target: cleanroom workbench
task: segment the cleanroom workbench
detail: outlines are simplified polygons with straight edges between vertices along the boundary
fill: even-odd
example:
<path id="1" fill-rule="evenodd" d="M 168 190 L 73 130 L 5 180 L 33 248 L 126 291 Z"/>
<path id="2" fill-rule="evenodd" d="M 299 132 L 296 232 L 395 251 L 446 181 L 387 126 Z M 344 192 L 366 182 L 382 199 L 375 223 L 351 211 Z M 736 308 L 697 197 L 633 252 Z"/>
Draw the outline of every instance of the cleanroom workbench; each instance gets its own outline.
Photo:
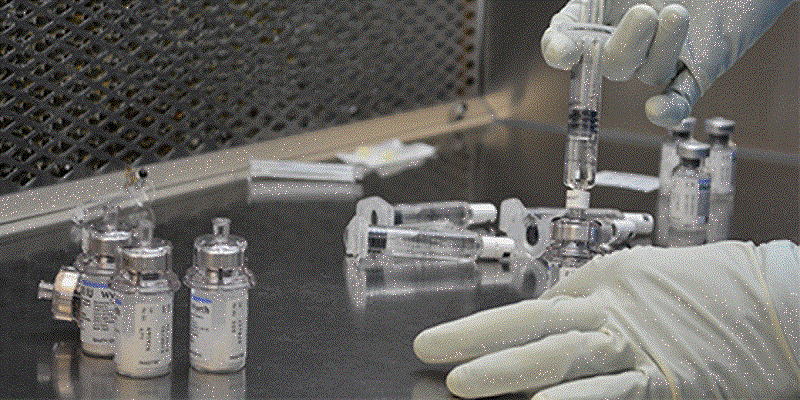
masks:
<path id="1" fill-rule="evenodd" d="M 442 200 L 499 201 L 508 197 L 518 197 L 528 206 L 557 206 L 564 203 L 561 176 L 563 133 L 545 127 L 505 125 L 429 139 L 439 150 L 437 159 L 385 179 L 372 174 L 357 184 L 255 180 L 242 180 L 154 202 L 156 235 L 173 243 L 173 270 L 181 277 L 192 262 L 192 243 L 196 236 L 209 233 L 211 218 L 224 215 L 232 220 L 231 232 L 248 239 L 247 264 L 258 281 L 250 293 L 248 351 L 246 368 L 234 374 L 207 374 L 191 370 L 188 359 L 188 291 L 184 286 L 175 296 L 172 373 L 162 378 L 138 380 L 116 375 L 112 360 L 82 355 L 75 323 L 53 321 L 49 303 L 35 300 L 38 281 L 52 279 L 59 266 L 72 263 L 80 248 L 70 240 L 70 222 L 0 238 L 0 275 L 4 337 L 0 352 L 3 381 L 0 398 L 451 398 L 443 383 L 450 366 L 428 366 L 415 359 L 411 346 L 414 336 L 429 326 L 523 298 L 502 278 L 502 267 L 493 279 L 484 272 L 447 271 L 404 286 L 404 290 L 384 290 L 388 284 L 378 276 L 354 278 L 344 260 L 343 232 L 360 198 L 377 195 L 392 203 Z M 770 176 L 797 185 L 797 168 L 779 160 L 749 156 L 745 150 L 739 162 L 739 191 L 732 226 L 733 235 L 759 242 L 782 237 L 797 238 L 797 191 L 767 196 L 769 186 L 782 184 L 748 177 Z M 654 174 L 658 143 L 613 137 L 602 140 L 600 168 Z M 593 192 L 593 206 L 655 213 L 656 194 L 597 187 Z M 637 154 L 629 159 L 601 158 L 613 154 Z"/>

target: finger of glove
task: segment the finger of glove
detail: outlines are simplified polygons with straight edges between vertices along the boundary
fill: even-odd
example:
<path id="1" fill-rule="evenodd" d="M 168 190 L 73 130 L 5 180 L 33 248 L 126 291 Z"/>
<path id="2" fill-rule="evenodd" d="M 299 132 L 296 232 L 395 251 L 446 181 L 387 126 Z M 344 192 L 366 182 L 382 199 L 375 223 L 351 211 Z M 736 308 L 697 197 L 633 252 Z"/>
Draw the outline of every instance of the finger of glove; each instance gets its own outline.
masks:
<path id="1" fill-rule="evenodd" d="M 579 21 L 582 6 L 582 2 L 578 0 L 572 0 L 552 17 L 550 27 L 546 29 L 542 37 L 541 44 L 541 49 L 544 60 L 550 66 L 557 69 L 566 70 L 571 69 L 580 59 L 581 54 L 579 48 L 573 40 L 557 30 L 556 26 L 562 22 L 573 23 Z"/>
<path id="2" fill-rule="evenodd" d="M 631 346 L 622 338 L 616 335 L 604 332 L 571 332 L 549 336 L 541 340 L 524 346 L 511 348 L 487 355 L 454 368 L 447 376 L 446 383 L 449 390 L 457 396 L 468 398 L 484 397 L 526 390 L 536 390 L 566 381 L 631 369 L 634 364 L 634 353 Z"/>
<path id="3" fill-rule="evenodd" d="M 636 75 L 639 80 L 647 84 L 657 86 L 665 85 L 675 76 L 677 67 L 678 57 L 685 41 L 690 20 L 688 11 L 682 6 L 678 4 L 673 4 L 664 8 L 659 15 L 658 28 L 644 64 L 640 67 Z"/>
<path id="4" fill-rule="evenodd" d="M 605 44 L 602 59 L 603 75 L 612 80 L 629 80 L 637 69 L 644 63 L 649 48 L 654 36 L 658 22 L 658 14 L 650 5 L 640 4 L 629 9 L 623 17 L 616 30 Z"/>
<path id="5" fill-rule="evenodd" d="M 480 312 L 470 316 L 433 327 L 421 332 L 414 340 L 413 349 L 418 358 L 424 362 L 435 364 L 460 362 L 473 359 L 489 353 L 530 342 L 552 334 L 576 330 L 585 331 L 598 329 L 605 321 L 605 316 L 594 298 L 574 298 L 563 296 L 547 300 L 529 300 Z"/>
<path id="6" fill-rule="evenodd" d="M 683 69 L 663 94 L 654 96 L 647 100 L 645 104 L 645 112 L 648 118 L 653 124 L 666 128 L 670 128 L 678 124 L 685 118 L 689 116 L 695 103 L 700 96 L 700 91 L 699 86 L 694 77 L 688 69 Z"/>
<path id="7" fill-rule="evenodd" d="M 627 400 L 644 399 L 646 394 L 649 380 L 646 374 L 641 371 L 627 371 L 619 374 L 600 376 L 572 381 L 543 390 L 534 395 L 532 400 L 568 400 L 591 399 L 614 399 Z"/>
<path id="8" fill-rule="evenodd" d="M 573 67 L 580 59 L 580 51 L 575 42 L 564 34 L 552 28 L 548 28 L 543 35 L 541 43 L 542 54 L 545 61 L 551 67 L 562 70 L 567 70 Z"/>

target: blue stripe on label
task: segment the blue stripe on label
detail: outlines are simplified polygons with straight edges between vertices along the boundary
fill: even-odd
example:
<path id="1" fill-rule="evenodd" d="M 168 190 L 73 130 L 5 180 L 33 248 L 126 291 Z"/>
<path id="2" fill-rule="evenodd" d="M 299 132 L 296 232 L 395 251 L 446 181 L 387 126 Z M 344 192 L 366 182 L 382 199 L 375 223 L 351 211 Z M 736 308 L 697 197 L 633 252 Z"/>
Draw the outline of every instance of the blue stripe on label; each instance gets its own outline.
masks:
<path id="1" fill-rule="evenodd" d="M 212 300 L 196 296 L 192 295 L 191 297 L 193 301 L 194 300 L 203 303 L 212 303 Z"/>
<path id="2" fill-rule="evenodd" d="M 90 287 L 103 289 L 108 287 L 107 284 L 98 283 L 86 280 L 81 280 L 82 284 Z"/>

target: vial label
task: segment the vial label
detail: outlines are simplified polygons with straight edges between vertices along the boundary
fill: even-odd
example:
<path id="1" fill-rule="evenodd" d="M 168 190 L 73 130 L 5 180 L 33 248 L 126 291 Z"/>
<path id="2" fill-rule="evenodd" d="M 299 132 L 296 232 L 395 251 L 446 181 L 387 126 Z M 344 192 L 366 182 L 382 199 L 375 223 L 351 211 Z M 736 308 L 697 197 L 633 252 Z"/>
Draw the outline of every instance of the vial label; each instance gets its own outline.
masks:
<path id="1" fill-rule="evenodd" d="M 679 164 L 680 160 L 677 154 L 675 143 L 666 143 L 662 145 L 659 175 L 660 183 L 662 190 L 668 190 L 671 183 L 672 172 L 675 167 Z"/>
<path id="2" fill-rule="evenodd" d="M 107 282 L 87 279 L 81 279 L 80 284 L 81 301 L 80 314 L 80 335 L 82 343 L 88 344 L 92 353 L 100 352 L 109 354 L 113 353 L 114 331 L 114 324 L 116 319 L 113 309 L 114 292 L 108 288 Z"/>
<path id="3" fill-rule="evenodd" d="M 691 229 L 701 229 L 703 224 L 707 222 L 709 207 L 710 185 L 709 179 L 682 179 L 678 178 L 673 180 L 670 196 L 670 217 L 673 226 Z"/>
<path id="4" fill-rule="evenodd" d="M 120 312 L 116 325 L 116 348 L 114 360 L 119 371 L 124 374 L 132 376 L 153 376 L 160 375 L 160 371 L 170 366 L 172 359 L 172 327 L 173 301 L 171 292 L 154 299 L 148 297 L 149 302 L 136 302 L 124 298 L 117 302 Z M 151 300 L 162 300 L 157 302 Z"/>
<path id="5" fill-rule="evenodd" d="M 209 291 L 197 289 L 191 289 L 190 312 L 190 356 L 192 363 L 202 369 L 211 370 L 224 370 L 237 369 L 244 364 L 246 353 L 248 302 L 248 291 L 245 287 L 237 290 L 229 291 Z"/>
<path id="6" fill-rule="evenodd" d="M 735 152 L 729 152 L 715 151 L 708 157 L 707 164 L 708 168 L 711 173 L 711 191 L 715 193 L 727 193 L 734 191 L 734 184 L 733 180 L 735 157 Z"/>

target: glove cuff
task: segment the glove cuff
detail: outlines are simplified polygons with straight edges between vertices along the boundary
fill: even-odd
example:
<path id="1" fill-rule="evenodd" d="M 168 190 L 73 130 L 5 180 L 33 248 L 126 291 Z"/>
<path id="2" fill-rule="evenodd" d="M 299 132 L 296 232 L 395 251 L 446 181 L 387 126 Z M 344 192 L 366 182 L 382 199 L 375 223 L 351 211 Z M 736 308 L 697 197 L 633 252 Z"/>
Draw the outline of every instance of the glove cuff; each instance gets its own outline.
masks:
<path id="1" fill-rule="evenodd" d="M 800 377 L 800 247 L 787 240 L 768 242 L 759 246 L 764 257 L 763 268 L 763 273 L 772 303 L 776 313 L 779 327 L 783 331 L 779 333 L 788 346 L 787 350 L 791 352 L 793 366 L 798 380 Z"/>

